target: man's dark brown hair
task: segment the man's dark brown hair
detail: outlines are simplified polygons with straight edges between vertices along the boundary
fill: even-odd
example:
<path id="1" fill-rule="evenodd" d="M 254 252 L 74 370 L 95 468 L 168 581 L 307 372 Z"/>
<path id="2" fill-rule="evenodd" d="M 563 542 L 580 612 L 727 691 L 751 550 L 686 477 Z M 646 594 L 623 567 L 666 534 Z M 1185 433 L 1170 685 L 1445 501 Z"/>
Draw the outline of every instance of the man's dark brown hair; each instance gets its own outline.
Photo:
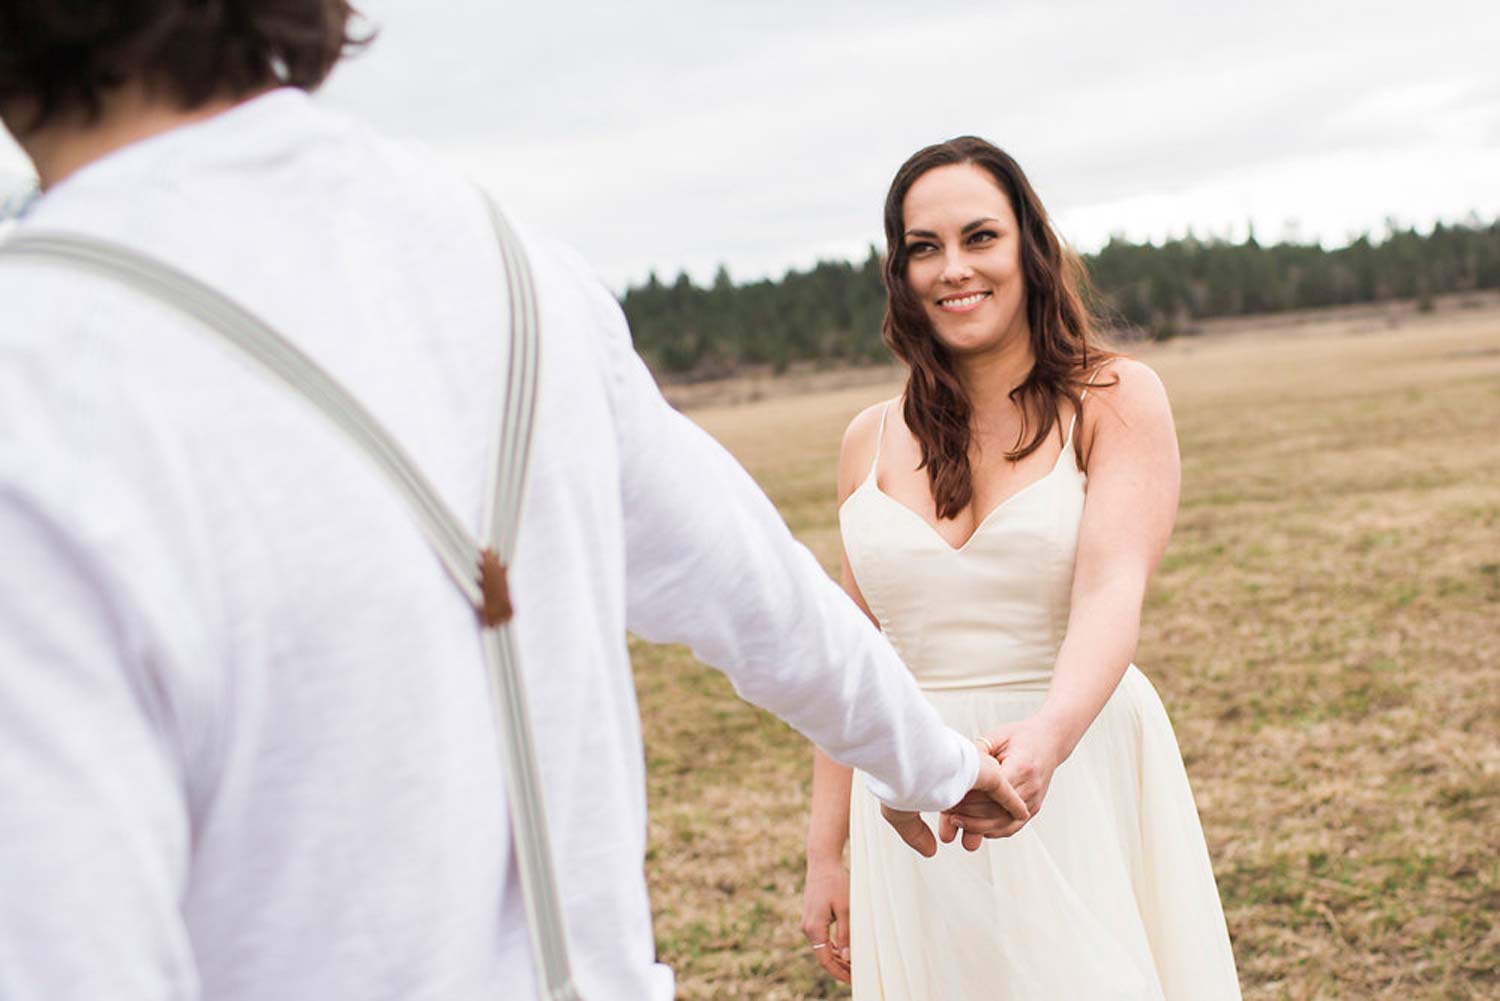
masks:
<path id="1" fill-rule="evenodd" d="M 359 14 L 346 0 L 6 0 L 0 4 L 0 106 L 11 119 L 6 123 L 21 135 L 36 130 L 64 114 L 97 118 L 107 93 L 128 81 L 137 81 L 191 110 L 219 97 L 239 97 L 276 84 L 315 90 L 345 53 L 366 43 L 372 36 L 354 37 L 350 23 Z"/>

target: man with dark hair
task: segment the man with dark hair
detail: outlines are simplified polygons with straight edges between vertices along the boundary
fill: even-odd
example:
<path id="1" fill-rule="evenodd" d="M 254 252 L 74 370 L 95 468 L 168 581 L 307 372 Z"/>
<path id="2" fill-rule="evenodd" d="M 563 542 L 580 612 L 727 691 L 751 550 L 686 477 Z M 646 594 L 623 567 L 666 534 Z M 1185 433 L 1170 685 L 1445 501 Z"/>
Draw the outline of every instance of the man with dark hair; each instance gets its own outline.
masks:
<path id="1" fill-rule="evenodd" d="M 495 739 L 470 609 L 457 599 L 400 501 L 324 419 L 169 310 L 120 286 L 53 267 L 7 260 L 0 271 L 0 696 L 0 997 L 13 1001 L 529 998 L 535 987 Z M 83 5 L 31 1 L 0 7 L 0 114 L 33 159 L 44 189 L 18 230 L 90 233 L 168 261 L 253 309 L 335 375 L 399 438 L 455 511 L 479 511 L 506 307 L 501 265 L 481 196 L 430 159 L 314 106 L 307 96 L 351 43 L 348 5 L 326 0 L 139 0 Z M 512 576 L 519 643 L 577 980 L 589 1001 L 670 997 L 671 972 L 655 963 L 644 877 L 645 800 L 640 734 L 624 634 L 691 644 L 750 700 L 774 710 L 838 758 L 864 770 L 881 799 L 904 810 L 948 808 L 974 785 L 1015 803 L 992 760 L 937 720 L 892 651 L 792 537 L 741 468 L 662 399 L 632 349 L 617 303 L 568 250 L 527 237 L 541 306 L 542 356 L 532 467 Z M 932 838 L 913 814 L 892 814 L 910 841 Z"/>
<path id="2" fill-rule="evenodd" d="M 98 121 L 107 95 L 124 83 L 139 84 L 185 111 L 280 85 L 312 90 L 321 85 L 341 57 L 370 39 L 349 32 L 355 12 L 347 0 L 118 0 L 108 3 L 60 3 L 55 0 L 9 0 L 0 9 L 0 107 L 7 107 L 9 129 L 30 134 L 64 115 Z"/>

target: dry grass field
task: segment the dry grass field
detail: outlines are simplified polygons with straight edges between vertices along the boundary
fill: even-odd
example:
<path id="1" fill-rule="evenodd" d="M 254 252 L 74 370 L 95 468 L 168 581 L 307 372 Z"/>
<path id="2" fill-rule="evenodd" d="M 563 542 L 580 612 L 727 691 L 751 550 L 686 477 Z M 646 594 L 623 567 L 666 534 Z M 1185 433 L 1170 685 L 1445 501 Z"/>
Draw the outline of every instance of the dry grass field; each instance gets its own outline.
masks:
<path id="1" fill-rule="evenodd" d="M 1135 353 L 1162 374 L 1174 401 L 1184 461 L 1184 492 L 1174 541 L 1149 594 L 1137 661 L 1158 687 L 1171 712 L 1197 795 L 1248 1000 L 1500 998 L 1500 309 L 1487 306 L 1389 318 L 1338 318 L 1268 331 L 1246 330 L 1152 345 Z M 821 976 L 797 932 L 809 777 L 809 750 L 798 734 L 735 699 L 726 681 L 678 649 L 637 646 L 635 663 L 646 733 L 651 805 L 649 874 L 661 956 L 677 970 L 682 998 L 846 998 L 845 989 Z M 838 564 L 833 472 L 840 431 L 857 410 L 899 388 L 883 381 L 690 413 L 739 457 L 774 499 L 798 536 L 832 569 Z"/>

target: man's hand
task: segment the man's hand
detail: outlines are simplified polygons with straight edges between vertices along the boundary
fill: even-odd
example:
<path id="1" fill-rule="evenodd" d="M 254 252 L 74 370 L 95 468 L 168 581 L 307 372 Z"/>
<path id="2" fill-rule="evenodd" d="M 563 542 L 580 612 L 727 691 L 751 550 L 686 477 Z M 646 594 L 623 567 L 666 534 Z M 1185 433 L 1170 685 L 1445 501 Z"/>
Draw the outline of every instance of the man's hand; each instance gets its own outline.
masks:
<path id="1" fill-rule="evenodd" d="M 919 812 L 898 810 L 882 803 L 881 814 L 911 848 L 923 856 L 930 858 L 936 855 L 937 843 L 931 830 L 923 820 Z"/>
<path id="2" fill-rule="evenodd" d="M 1000 837 L 1019 829 L 1030 816 L 1025 803 L 1002 772 L 999 763 L 985 750 L 981 748 L 979 773 L 971 790 L 961 802 L 943 813 L 940 828 L 944 842 L 951 842 L 961 825 L 964 829 L 963 846 L 970 851 L 976 850 L 984 837 Z M 882 804 L 881 813 L 907 844 L 924 857 L 933 857 L 937 850 L 937 840 L 918 812 L 897 810 Z M 973 804 L 961 814 L 967 819 L 962 825 L 949 818 L 965 804 Z"/>

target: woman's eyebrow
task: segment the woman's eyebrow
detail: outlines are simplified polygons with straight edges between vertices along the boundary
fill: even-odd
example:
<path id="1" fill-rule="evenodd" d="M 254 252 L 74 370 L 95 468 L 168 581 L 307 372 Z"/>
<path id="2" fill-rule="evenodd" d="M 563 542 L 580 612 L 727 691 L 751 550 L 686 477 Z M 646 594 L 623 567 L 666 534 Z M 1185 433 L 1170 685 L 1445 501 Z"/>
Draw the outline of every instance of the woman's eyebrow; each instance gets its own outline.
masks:
<path id="1" fill-rule="evenodd" d="M 1000 223 L 999 218 L 989 217 L 984 217 L 970 222 L 961 229 L 961 235 L 965 235 L 987 223 Z M 905 232 L 905 236 L 937 239 L 937 233 L 928 230 L 910 229 Z"/>

